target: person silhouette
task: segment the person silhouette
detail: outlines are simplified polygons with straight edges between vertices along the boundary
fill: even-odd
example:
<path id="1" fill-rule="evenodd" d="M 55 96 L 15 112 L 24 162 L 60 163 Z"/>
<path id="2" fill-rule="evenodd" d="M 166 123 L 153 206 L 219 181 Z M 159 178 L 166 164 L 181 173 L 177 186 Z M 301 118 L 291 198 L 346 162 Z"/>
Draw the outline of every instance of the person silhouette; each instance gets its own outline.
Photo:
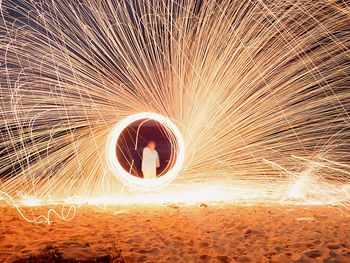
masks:
<path id="1" fill-rule="evenodd" d="M 142 162 L 142 168 L 143 178 L 147 179 L 156 178 L 157 176 L 157 170 L 160 166 L 159 157 L 158 153 L 155 148 L 156 148 L 156 143 L 154 140 L 150 140 L 149 142 L 148 140 L 147 146 L 143 149 Z"/>

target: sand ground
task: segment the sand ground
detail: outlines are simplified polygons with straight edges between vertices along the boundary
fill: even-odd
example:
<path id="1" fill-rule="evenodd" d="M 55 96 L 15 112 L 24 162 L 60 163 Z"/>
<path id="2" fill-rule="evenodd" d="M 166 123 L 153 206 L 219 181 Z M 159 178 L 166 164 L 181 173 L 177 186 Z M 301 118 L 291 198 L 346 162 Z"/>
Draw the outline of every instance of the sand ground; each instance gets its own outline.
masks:
<path id="1" fill-rule="evenodd" d="M 144 262 L 330 262 L 350 262 L 350 223 L 349 210 L 346 214 L 341 207 L 317 206 L 304 207 L 300 206 L 242 206 L 223 204 L 180 205 L 162 205 L 153 205 L 111 206 L 104 209 L 92 206 L 85 206 L 78 208 L 75 218 L 71 221 L 66 222 L 54 219 L 50 225 L 29 223 L 22 219 L 13 207 L 0 207 L 1 220 L 0 231 L 0 262 Z M 47 207 L 24 208 L 28 216 L 47 213 Z"/>

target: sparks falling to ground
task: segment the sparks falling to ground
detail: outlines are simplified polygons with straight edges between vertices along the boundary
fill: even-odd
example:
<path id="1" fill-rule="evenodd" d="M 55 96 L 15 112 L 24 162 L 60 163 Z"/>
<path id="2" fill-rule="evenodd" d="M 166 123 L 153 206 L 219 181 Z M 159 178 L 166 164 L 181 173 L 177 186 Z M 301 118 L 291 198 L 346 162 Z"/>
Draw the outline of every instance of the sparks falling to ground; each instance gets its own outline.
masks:
<path id="1" fill-rule="evenodd" d="M 91 203 L 95 204 L 141 202 L 194 202 L 198 201 L 261 202 L 344 204 L 350 199 L 350 132 L 349 125 L 350 91 L 350 10 L 345 1 L 256 1 L 194 1 L 190 0 L 168 1 L 76 1 L 20 0 L 16 1 L 0 1 L 1 9 L 0 35 L 1 107 L 1 164 L 0 168 L 2 197 L 14 205 L 33 205 L 45 203 Z M 124 118 L 141 112 L 153 112 L 167 117 L 179 128 L 186 146 L 183 168 L 171 185 L 158 192 L 150 193 L 135 192 L 125 187 L 110 169 L 105 153 L 107 139 L 112 128 Z"/>

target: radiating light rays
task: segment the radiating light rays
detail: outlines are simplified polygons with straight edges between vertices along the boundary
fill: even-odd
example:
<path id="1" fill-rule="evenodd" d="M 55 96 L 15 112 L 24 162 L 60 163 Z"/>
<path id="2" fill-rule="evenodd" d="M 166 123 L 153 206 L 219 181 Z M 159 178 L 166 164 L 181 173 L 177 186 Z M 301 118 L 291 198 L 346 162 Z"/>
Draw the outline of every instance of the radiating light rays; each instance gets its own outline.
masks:
<path id="1" fill-rule="evenodd" d="M 139 193 L 129 192 L 113 175 L 104 156 L 108 135 L 114 125 L 127 116 L 142 112 L 154 112 L 170 118 L 181 131 L 186 146 L 185 167 L 174 182 L 174 188 L 157 196 L 158 201 L 175 200 L 178 192 L 189 201 L 202 200 L 200 189 L 216 189 L 206 200 L 254 200 L 279 202 L 330 203 L 349 200 L 350 133 L 349 124 L 350 88 L 350 18 L 347 6 L 340 2 L 322 1 L 315 3 L 311 1 L 185 1 L 74 1 L 21 0 L 17 1 L 0 1 L 1 11 L 0 33 L 1 109 L 0 173 L 4 177 L 0 188 L 14 197 L 18 192 L 35 200 L 48 200 L 65 201 L 77 197 L 82 201 L 100 197 L 104 200 L 143 200 Z"/>

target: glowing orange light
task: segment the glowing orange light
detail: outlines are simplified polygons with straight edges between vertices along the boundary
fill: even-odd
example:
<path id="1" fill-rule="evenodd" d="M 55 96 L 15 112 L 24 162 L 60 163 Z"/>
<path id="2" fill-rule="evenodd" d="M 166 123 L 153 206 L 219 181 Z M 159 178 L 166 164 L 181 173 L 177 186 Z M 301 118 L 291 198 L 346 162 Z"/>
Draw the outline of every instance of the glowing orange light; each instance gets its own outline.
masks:
<path id="1" fill-rule="evenodd" d="M 106 155 L 108 162 L 110 168 L 116 177 L 122 181 L 123 183 L 131 188 L 139 190 L 147 191 L 159 189 L 165 186 L 175 179 L 182 168 L 185 156 L 185 147 L 184 140 L 177 126 L 169 119 L 156 113 L 146 112 L 132 115 L 122 120 L 113 127 L 109 135 L 107 140 Z M 157 178 L 147 179 L 136 177 L 127 172 L 121 165 L 118 160 L 115 151 L 118 139 L 124 129 L 132 123 L 144 119 L 151 119 L 156 121 L 163 125 L 173 133 L 176 139 L 177 147 L 174 148 L 177 150 L 177 157 L 174 164 L 167 173 L 162 176 Z"/>

